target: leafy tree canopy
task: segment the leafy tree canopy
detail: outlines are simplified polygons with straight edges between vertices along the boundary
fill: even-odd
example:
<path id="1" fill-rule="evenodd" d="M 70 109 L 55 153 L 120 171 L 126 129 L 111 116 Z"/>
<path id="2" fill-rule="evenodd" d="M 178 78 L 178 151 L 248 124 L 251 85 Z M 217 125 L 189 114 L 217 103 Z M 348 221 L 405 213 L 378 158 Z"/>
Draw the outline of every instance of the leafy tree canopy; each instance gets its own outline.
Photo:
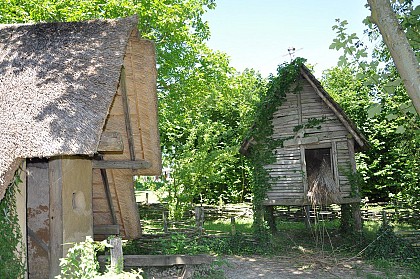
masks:
<path id="1" fill-rule="evenodd" d="M 365 179 L 364 192 L 371 199 L 382 200 L 392 200 L 402 206 L 420 209 L 420 203 L 418 199 L 420 195 L 420 183 L 418 175 L 420 168 L 419 152 L 420 142 L 420 120 L 404 87 L 387 48 L 382 41 L 377 29 L 369 20 L 365 20 L 368 42 L 362 40 L 355 34 L 347 34 L 347 21 L 337 20 L 337 24 L 332 28 L 338 33 L 330 47 L 344 52 L 339 60 L 338 67 L 329 70 L 324 73 L 323 83 L 326 88 L 355 122 L 368 138 L 371 144 L 371 149 L 364 154 L 360 154 L 358 160 L 359 170 Z M 414 8 L 409 1 L 394 3 L 393 7 L 415 53 L 419 57 L 418 31 L 419 25 L 419 7 Z"/>
<path id="2" fill-rule="evenodd" d="M 155 41 L 157 52 L 159 113 L 159 121 L 164 163 L 172 169 L 173 182 L 165 185 L 170 194 L 169 199 L 180 210 L 182 204 L 201 201 L 216 202 L 220 200 L 241 201 L 249 191 L 248 180 L 248 168 L 238 154 L 240 144 L 252 118 L 254 105 L 265 86 L 264 80 L 253 69 L 239 73 L 229 65 L 229 58 L 226 54 L 208 49 L 206 42 L 210 36 L 209 27 L 202 17 L 207 10 L 215 8 L 215 0 L 33 0 L 6 0 L 0 2 L 0 23 L 7 23 L 69 21 L 75 21 L 102 18 L 112 18 L 123 17 L 135 14 L 139 15 L 139 26 L 140 36 Z"/>

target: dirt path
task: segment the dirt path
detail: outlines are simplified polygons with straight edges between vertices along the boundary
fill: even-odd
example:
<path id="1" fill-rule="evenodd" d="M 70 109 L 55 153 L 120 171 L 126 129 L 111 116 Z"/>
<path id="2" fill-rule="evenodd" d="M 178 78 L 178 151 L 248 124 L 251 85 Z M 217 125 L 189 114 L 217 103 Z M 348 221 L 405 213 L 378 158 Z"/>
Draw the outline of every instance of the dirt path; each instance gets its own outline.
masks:
<path id="1" fill-rule="evenodd" d="M 249 279 L 262 278 L 266 279 L 299 278 L 366 278 L 368 274 L 378 276 L 382 278 L 383 274 L 374 270 L 368 265 L 359 260 L 353 260 L 347 263 L 329 259 L 315 259 L 308 257 L 269 257 L 255 256 L 249 257 L 229 256 L 224 258 L 227 264 L 223 268 L 227 279 Z"/>

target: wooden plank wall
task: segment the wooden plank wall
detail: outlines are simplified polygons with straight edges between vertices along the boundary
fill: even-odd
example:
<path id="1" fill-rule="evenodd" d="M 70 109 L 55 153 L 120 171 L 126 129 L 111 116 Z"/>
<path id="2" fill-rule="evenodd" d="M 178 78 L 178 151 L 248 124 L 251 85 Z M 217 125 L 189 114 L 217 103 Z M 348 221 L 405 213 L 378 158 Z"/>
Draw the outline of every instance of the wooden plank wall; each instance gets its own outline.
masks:
<path id="1" fill-rule="evenodd" d="M 274 151 L 276 159 L 276 163 L 265 167 L 270 170 L 271 182 L 272 187 L 267 193 L 268 199 L 289 199 L 302 198 L 304 191 L 303 187 L 302 164 L 302 160 L 300 150 L 298 146 L 292 147 L 278 148 Z M 299 116 L 298 99 L 296 94 L 288 94 L 286 99 L 280 109 L 273 114 L 273 139 L 283 139 L 295 136 L 294 128 L 299 125 Z"/>
<path id="2" fill-rule="evenodd" d="M 351 191 L 349 182 L 346 174 L 351 168 L 351 162 L 349 152 L 348 140 L 349 132 L 329 107 L 325 104 L 312 87 L 306 80 L 302 80 L 303 89 L 299 94 L 289 93 L 283 105 L 274 113 L 272 123 L 274 128 L 273 138 L 280 139 L 296 138 L 304 134 L 304 138 L 313 137 L 318 138 L 318 142 L 306 145 L 291 145 L 274 150 L 276 158 L 276 163 L 265 167 L 270 170 L 272 187 L 267 193 L 268 200 L 293 199 L 301 199 L 306 197 L 304 157 L 304 148 L 315 148 L 325 146 L 331 147 L 331 151 L 336 169 L 335 177 L 339 181 L 340 189 L 343 197 L 348 197 Z M 319 128 L 308 128 L 303 131 L 297 132 L 293 131 L 296 126 L 308 123 L 309 118 L 322 118 L 325 117 L 325 122 L 321 123 Z"/>
<path id="3" fill-rule="evenodd" d="M 351 168 L 351 164 L 348 145 L 348 140 L 349 132 L 334 113 L 322 100 L 307 81 L 303 79 L 303 89 L 301 93 L 302 113 L 302 120 L 304 124 L 311 118 L 319 118 L 326 117 L 325 122 L 321 123 L 320 128 L 305 129 L 305 136 L 314 136 L 318 137 L 320 146 L 322 144 L 331 143 L 332 152 L 336 152 L 336 156 L 334 164 L 336 167 L 335 172 L 339 182 L 340 190 L 342 193 L 342 197 L 348 197 L 351 191 L 349 182 L 346 174 Z"/>

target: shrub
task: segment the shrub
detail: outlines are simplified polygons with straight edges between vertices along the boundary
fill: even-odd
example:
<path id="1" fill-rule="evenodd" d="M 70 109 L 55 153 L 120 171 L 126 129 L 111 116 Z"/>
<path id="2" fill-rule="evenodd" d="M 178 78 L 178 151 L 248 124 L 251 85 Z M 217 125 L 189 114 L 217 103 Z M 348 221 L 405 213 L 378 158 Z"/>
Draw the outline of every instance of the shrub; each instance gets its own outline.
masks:
<path id="1" fill-rule="evenodd" d="M 99 273 L 99 265 L 96 256 L 97 251 L 109 246 L 106 241 L 98 242 L 94 242 L 91 237 L 86 237 L 86 241 L 74 244 L 73 248 L 70 248 L 67 254 L 67 257 L 60 259 L 61 274 L 55 278 L 60 279 L 69 278 L 92 279 L 105 279 L 109 278 L 122 279 L 141 279 L 143 278 L 139 271 L 126 272 L 119 270 L 113 270 L 107 267 L 107 271 L 104 275 Z"/>

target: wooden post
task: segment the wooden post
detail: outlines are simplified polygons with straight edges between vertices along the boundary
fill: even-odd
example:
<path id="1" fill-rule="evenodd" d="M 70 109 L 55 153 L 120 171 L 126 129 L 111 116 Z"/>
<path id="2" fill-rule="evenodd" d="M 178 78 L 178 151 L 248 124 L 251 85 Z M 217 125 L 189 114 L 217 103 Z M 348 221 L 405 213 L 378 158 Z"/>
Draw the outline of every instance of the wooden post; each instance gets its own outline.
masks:
<path id="1" fill-rule="evenodd" d="M 266 206 L 265 209 L 266 207 L 265 213 L 265 217 L 272 233 L 274 234 L 278 231 L 277 230 L 275 222 L 274 211 L 274 206 Z"/>
<path id="2" fill-rule="evenodd" d="M 311 228 L 310 215 L 310 207 L 311 206 L 308 205 L 304 206 L 305 216 L 305 225 L 307 229 L 310 229 Z"/>
<path id="3" fill-rule="evenodd" d="M 350 220 L 352 219 L 351 208 L 349 204 L 341 204 L 341 215 L 340 230 L 345 233 L 349 232 L 351 229 L 351 224 Z"/>
<path id="4" fill-rule="evenodd" d="M 387 214 L 385 210 L 382 210 L 382 226 L 385 227 L 388 225 Z"/>
<path id="5" fill-rule="evenodd" d="M 231 218 L 231 232 L 232 236 L 236 235 L 236 227 L 235 218 L 233 215 Z"/>
<path id="6" fill-rule="evenodd" d="M 362 230 L 362 220 L 360 207 L 360 203 L 354 203 L 350 206 L 352 206 L 353 219 L 354 223 L 354 228 L 355 232 L 361 232 Z"/>
<path id="7" fill-rule="evenodd" d="M 195 214 L 196 226 L 199 233 L 201 235 L 203 231 L 204 215 L 204 209 L 201 207 L 196 207 L 195 210 Z"/>
<path id="8" fill-rule="evenodd" d="M 168 233 L 168 213 L 167 211 L 163 211 L 163 227 L 164 233 Z"/>
<path id="9" fill-rule="evenodd" d="M 149 204 L 149 193 L 147 192 L 145 193 L 146 197 L 146 204 Z"/>
<path id="10" fill-rule="evenodd" d="M 204 229 L 204 224 L 205 218 L 204 220 L 205 216 L 204 213 L 204 209 L 205 208 L 201 207 L 201 215 L 200 213 L 201 226 L 202 232 Z"/>
<path id="11" fill-rule="evenodd" d="M 120 237 L 116 237 L 111 239 L 110 240 L 110 244 L 112 247 L 110 248 L 111 260 L 111 269 L 117 271 L 118 274 L 118 272 L 123 270 L 124 266 L 123 255 L 122 246 L 122 242 Z"/>
<path id="12" fill-rule="evenodd" d="M 50 226 L 49 237 L 50 241 L 49 250 L 49 255 L 50 271 L 49 278 L 52 279 L 60 274 L 60 258 L 63 258 L 65 256 L 63 250 L 63 214 L 62 191 L 63 184 L 62 181 L 62 160 L 58 159 L 53 159 L 49 161 L 49 178 L 50 186 L 49 184 L 50 196 L 49 204 L 50 212 L 49 211 L 50 219 Z"/>

